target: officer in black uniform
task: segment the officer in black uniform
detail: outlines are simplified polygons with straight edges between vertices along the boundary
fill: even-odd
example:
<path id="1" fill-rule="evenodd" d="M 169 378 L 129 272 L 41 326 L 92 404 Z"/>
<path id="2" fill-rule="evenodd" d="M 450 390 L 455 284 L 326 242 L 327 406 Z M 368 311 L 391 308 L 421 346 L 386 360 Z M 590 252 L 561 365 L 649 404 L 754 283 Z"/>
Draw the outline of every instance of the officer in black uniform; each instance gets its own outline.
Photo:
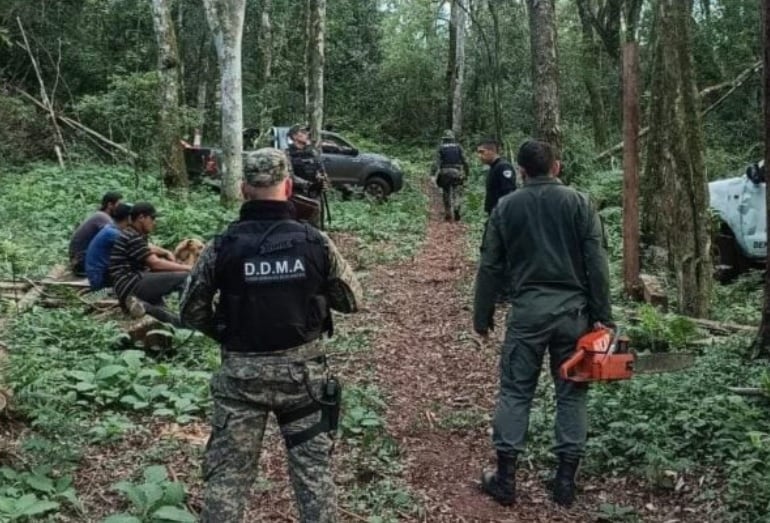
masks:
<path id="1" fill-rule="evenodd" d="M 454 133 L 450 130 L 446 130 L 442 138 L 442 142 L 437 150 L 433 168 L 436 179 L 436 185 L 442 189 L 442 197 L 445 219 L 449 221 L 459 221 L 463 195 L 463 185 L 469 171 L 469 167 L 464 155 L 462 147 L 456 143 Z"/>
<path id="2" fill-rule="evenodd" d="M 499 151 L 499 145 L 494 139 L 486 139 L 479 143 L 476 151 L 480 161 L 484 164 L 490 167 L 487 175 L 484 208 L 487 215 L 491 214 L 499 199 L 512 192 L 516 189 L 516 179 L 515 170 L 508 160 L 500 156 Z"/>

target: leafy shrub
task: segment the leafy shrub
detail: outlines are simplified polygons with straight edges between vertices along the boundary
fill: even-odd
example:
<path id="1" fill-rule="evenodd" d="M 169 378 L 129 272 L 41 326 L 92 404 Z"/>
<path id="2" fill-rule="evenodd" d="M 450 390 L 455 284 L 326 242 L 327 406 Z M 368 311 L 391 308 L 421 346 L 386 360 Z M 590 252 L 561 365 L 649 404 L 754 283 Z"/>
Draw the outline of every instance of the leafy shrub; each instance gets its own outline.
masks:
<path id="1" fill-rule="evenodd" d="M 32 517 L 59 510 L 61 500 L 78 509 L 80 508 L 80 503 L 76 496 L 70 476 L 66 476 L 56 479 L 51 477 L 51 467 L 39 467 L 33 470 L 20 472 L 8 467 L 0 467 L 0 521 L 15 521 L 28 520 Z"/>
<path id="2" fill-rule="evenodd" d="M 0 119 L 3 123 L 0 127 L 0 162 L 9 165 L 45 158 L 53 158 L 53 150 L 54 142 L 52 133 L 46 119 L 39 114 L 36 108 L 18 97 L 0 95 Z"/>
<path id="3" fill-rule="evenodd" d="M 665 314 L 649 304 L 643 304 L 638 310 L 638 323 L 629 327 L 628 332 L 632 340 L 632 346 L 639 350 L 647 349 L 658 352 L 670 349 L 682 349 L 697 336 L 698 332 L 696 325 L 688 318 L 674 314 Z"/>
<path id="4" fill-rule="evenodd" d="M 155 159 L 158 131 L 158 121 L 157 116 L 160 112 L 159 85 L 160 80 L 156 71 L 111 76 L 108 90 L 101 94 L 84 96 L 78 101 L 76 109 L 83 123 L 118 142 L 127 144 L 130 149 L 140 154 L 140 160 Z M 185 126 L 194 122 L 196 117 L 192 109 L 182 108 L 179 116 Z"/>
<path id="5" fill-rule="evenodd" d="M 132 505 L 130 512 L 112 515 L 105 519 L 103 523 L 156 523 L 167 522 L 194 523 L 198 519 L 184 507 L 185 493 L 184 486 L 178 482 L 169 481 L 166 470 L 164 466 L 150 466 L 144 470 L 142 483 L 132 483 L 128 481 L 122 481 L 113 485 L 113 489 L 125 495 Z"/>

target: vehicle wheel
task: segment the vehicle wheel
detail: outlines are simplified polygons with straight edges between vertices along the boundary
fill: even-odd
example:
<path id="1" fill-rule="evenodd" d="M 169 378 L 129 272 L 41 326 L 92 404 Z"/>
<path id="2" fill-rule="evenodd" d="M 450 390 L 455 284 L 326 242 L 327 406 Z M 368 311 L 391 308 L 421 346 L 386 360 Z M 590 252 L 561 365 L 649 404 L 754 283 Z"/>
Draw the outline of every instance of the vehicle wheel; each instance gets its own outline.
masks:
<path id="1" fill-rule="evenodd" d="M 391 192 L 391 187 L 388 181 L 379 176 L 371 176 L 366 182 L 364 188 L 364 192 L 371 197 L 378 201 L 385 200 Z"/>

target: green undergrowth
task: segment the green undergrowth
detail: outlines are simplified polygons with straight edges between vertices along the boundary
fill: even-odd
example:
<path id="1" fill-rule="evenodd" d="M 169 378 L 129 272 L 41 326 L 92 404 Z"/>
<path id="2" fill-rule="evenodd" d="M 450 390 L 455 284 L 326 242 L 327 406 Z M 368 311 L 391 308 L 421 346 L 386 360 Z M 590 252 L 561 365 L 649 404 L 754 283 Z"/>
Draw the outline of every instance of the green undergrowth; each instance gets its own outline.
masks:
<path id="1" fill-rule="evenodd" d="M 205 422 L 211 403 L 207 381 L 219 364 L 218 346 L 203 336 L 183 329 L 172 333 L 172 348 L 163 352 L 146 351 L 128 341 L 117 320 L 89 315 L 79 299 L 59 294 L 67 305 L 57 309 L 35 307 L 13 318 L 1 338 L 7 343 L 10 361 L 5 379 L 14 392 L 14 408 L 29 429 L 18 442 L 18 458 L 0 459 L 10 472 L 0 475 L 0 520 L 88 520 L 67 478 L 74 476 L 94 449 L 125 444 L 133 438 L 151 442 L 149 447 L 137 447 L 137 464 L 147 468 L 129 477 L 115 477 L 113 488 L 125 502 L 110 521 L 189 521 L 179 488 L 150 467 L 181 451 L 153 439 L 149 432 L 155 424 Z M 0 232 L 0 278 L 40 278 L 54 265 L 66 263 L 67 242 L 75 225 L 96 208 L 103 192 L 119 189 L 128 201 L 151 200 L 161 213 L 154 242 L 170 248 L 179 240 L 193 235 L 207 240 L 238 215 L 236 210 L 220 207 L 218 194 L 202 187 L 178 196 L 164 193 L 155 175 L 115 167 L 79 166 L 63 171 L 56 166 L 38 165 L 27 170 L 1 174 L 0 218 L 6 226 Z M 345 390 L 341 438 L 351 451 L 351 471 L 366 471 L 340 492 L 346 507 L 375 521 L 396 521 L 399 513 L 412 513 L 415 504 L 400 478 L 399 448 L 383 429 L 385 404 L 374 383 L 373 371 L 354 378 Z M 417 167 L 405 161 L 406 187 L 382 204 L 364 199 L 345 201 L 332 197 L 333 231 L 356 236 L 360 249 L 353 253 L 364 268 L 413 256 L 424 237 L 428 209 L 424 198 L 410 177 Z M 327 342 L 333 364 L 367 353 L 376 327 L 356 327 L 348 331 L 344 319 L 339 322 L 338 335 Z M 47 465 L 55 490 L 34 489 L 42 482 L 30 478 Z M 197 471 L 187 477 L 200 481 Z"/>
<path id="2" fill-rule="evenodd" d="M 645 481 L 651 491 L 684 492 L 695 502 L 717 500 L 718 511 L 713 514 L 713 521 L 745 522 L 766 521 L 770 508 L 770 403 L 762 397 L 743 397 L 730 392 L 727 387 L 763 387 L 770 395 L 770 377 L 766 363 L 746 360 L 752 337 L 730 336 L 710 340 L 711 334 L 700 329 L 689 319 L 630 301 L 622 294 L 622 214 L 619 201 L 621 179 L 613 170 L 580 179 L 578 189 L 589 192 L 596 203 L 604 226 L 610 262 L 611 294 L 616 320 L 629 335 L 635 348 L 649 352 L 686 351 L 698 354 L 694 366 L 684 371 L 655 375 L 641 375 L 627 381 L 593 386 L 589 396 L 589 442 L 583 470 L 598 480 L 609 475 L 630 475 Z M 750 325 L 758 324 L 762 305 L 762 271 L 750 271 L 729 285 L 713 284 L 712 319 Z M 553 465 L 552 446 L 555 403 L 550 375 L 544 370 L 530 417 L 528 456 L 543 469 Z M 477 258 L 485 216 L 482 209 L 484 192 L 482 176 L 471 182 L 468 192 L 469 253 Z M 448 428 L 484 426 L 483 417 L 471 412 L 449 412 L 442 416 L 441 423 Z M 600 507 L 597 516 L 613 521 L 639 521 L 633 508 L 607 505 Z M 702 340 L 709 340 L 713 343 L 698 344 Z"/>
<path id="3" fill-rule="evenodd" d="M 0 277 L 9 278 L 13 268 L 18 276 L 41 277 L 55 264 L 66 264 L 67 247 L 71 233 L 79 223 L 98 208 L 101 197 L 107 191 L 120 191 L 127 202 L 148 201 L 153 203 L 161 214 L 153 241 L 170 249 L 182 239 L 188 237 L 209 238 L 235 216 L 234 211 L 218 206 L 218 196 L 206 188 L 195 189 L 185 194 L 172 195 L 163 190 L 157 176 L 152 173 L 137 173 L 125 167 L 86 165 L 73 167 L 63 171 L 56 165 L 40 164 L 22 172 L 13 172 L 0 175 L 0 220 L 5 225 L 0 232 Z"/>
<path id="4" fill-rule="evenodd" d="M 743 349 L 745 341 L 736 337 L 703 350 L 692 368 L 679 372 L 656 375 L 641 375 L 627 381 L 593 386 L 589 394 L 589 438 L 584 470 L 594 476 L 629 474 L 645 480 L 652 490 L 675 491 L 685 485 L 696 500 L 723 499 L 723 512 L 714 520 L 744 522 L 763 521 L 770 508 L 770 445 L 767 440 L 770 429 L 770 411 L 766 400 L 742 397 L 730 392 L 727 387 L 762 383 L 764 367 L 745 361 Z M 538 462 L 551 463 L 550 447 L 552 443 L 555 402 L 550 378 L 544 372 L 531 415 L 529 454 Z"/>
<path id="5" fill-rule="evenodd" d="M 332 223 L 330 230 L 355 234 L 359 241 L 361 261 L 364 267 L 370 267 L 376 264 L 395 262 L 415 255 L 424 237 L 428 214 L 428 202 L 420 189 L 418 175 L 421 167 L 419 163 L 405 161 L 400 163 L 405 172 L 405 185 L 401 191 L 392 195 L 385 202 L 377 202 L 367 199 L 358 199 L 342 202 L 335 196 L 331 202 Z"/>

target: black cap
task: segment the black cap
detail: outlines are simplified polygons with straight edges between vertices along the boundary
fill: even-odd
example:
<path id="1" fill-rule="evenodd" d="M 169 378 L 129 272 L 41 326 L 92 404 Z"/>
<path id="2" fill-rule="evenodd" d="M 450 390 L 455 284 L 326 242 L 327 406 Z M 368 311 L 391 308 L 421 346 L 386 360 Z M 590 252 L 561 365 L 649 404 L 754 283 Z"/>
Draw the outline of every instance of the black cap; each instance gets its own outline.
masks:
<path id="1" fill-rule="evenodd" d="M 289 129 L 287 133 L 288 137 L 292 137 L 298 132 L 303 131 L 307 132 L 309 128 L 305 125 L 299 124 L 293 124 Z"/>
<path id="2" fill-rule="evenodd" d="M 139 202 L 134 204 L 131 210 L 130 215 L 132 220 L 133 220 L 143 215 L 153 218 L 159 216 L 155 208 L 151 203 L 147 202 Z"/>

